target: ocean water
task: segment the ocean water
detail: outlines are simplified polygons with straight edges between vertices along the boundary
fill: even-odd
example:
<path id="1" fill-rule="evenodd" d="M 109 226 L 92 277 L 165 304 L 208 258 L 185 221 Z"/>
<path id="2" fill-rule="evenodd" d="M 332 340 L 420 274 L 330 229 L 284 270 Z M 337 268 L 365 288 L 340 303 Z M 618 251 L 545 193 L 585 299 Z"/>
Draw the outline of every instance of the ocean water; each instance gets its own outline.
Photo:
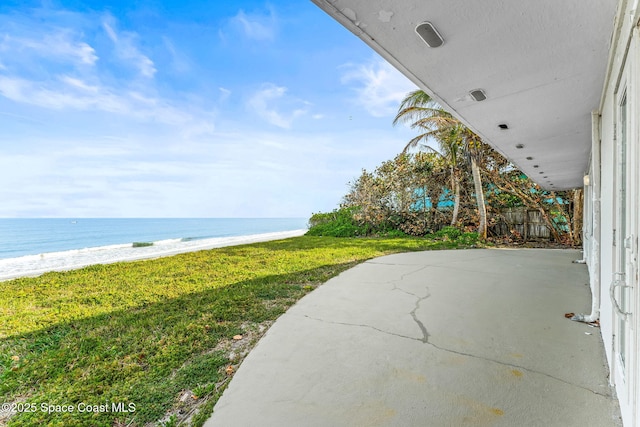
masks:
<path id="1" fill-rule="evenodd" d="M 39 274 L 46 271 L 71 269 L 93 264 L 157 257 L 183 252 L 248 242 L 259 241 L 302 234 L 307 227 L 307 218 L 254 218 L 165 219 L 82 219 L 0 219 L 0 279 Z M 133 242 L 146 242 L 154 245 L 143 247 L 133 247 Z"/>
<path id="2" fill-rule="evenodd" d="M 0 259 L 13 258 L 22 256 L 123 244 L 128 245 L 134 242 L 159 242 L 164 240 L 177 239 L 183 241 L 257 234 L 302 229 L 307 228 L 307 220 L 302 218 L 241 218 L 167 219 L 48 219 L 0 219 Z"/>

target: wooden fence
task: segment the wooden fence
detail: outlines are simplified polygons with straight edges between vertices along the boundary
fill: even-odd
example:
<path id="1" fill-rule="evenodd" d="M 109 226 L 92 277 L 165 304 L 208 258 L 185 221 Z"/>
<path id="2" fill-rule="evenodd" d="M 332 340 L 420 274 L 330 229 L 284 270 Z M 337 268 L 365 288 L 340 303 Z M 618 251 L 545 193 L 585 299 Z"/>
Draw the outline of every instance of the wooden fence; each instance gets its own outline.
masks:
<path id="1" fill-rule="evenodd" d="M 544 239 L 550 239 L 550 232 L 540 212 L 536 210 L 532 210 L 522 207 L 520 208 L 512 208 L 506 209 L 501 212 L 503 218 L 495 225 L 491 227 L 491 232 L 498 236 L 504 236 L 513 234 L 512 230 L 521 235 L 525 241 L 529 240 Z"/>

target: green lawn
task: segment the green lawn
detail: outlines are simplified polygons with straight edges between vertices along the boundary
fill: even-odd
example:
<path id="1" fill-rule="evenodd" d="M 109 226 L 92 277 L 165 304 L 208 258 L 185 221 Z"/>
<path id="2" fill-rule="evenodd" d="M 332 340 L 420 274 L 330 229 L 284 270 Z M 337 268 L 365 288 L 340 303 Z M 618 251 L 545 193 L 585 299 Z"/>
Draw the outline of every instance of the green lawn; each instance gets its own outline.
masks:
<path id="1" fill-rule="evenodd" d="M 175 425 L 182 420 L 200 426 L 207 418 L 242 357 L 256 342 L 263 330 L 300 298 L 328 279 L 367 259 L 395 252 L 458 247 L 456 242 L 411 238 L 379 239 L 374 238 L 346 239 L 304 236 L 284 240 L 194 252 L 160 259 L 93 266 L 68 272 L 48 273 L 36 278 L 24 278 L 0 283 L 0 403 L 9 403 L 20 412 L 7 419 L 8 413 L 0 411 L 0 425 L 6 422 L 8 426 L 114 426 Z"/>

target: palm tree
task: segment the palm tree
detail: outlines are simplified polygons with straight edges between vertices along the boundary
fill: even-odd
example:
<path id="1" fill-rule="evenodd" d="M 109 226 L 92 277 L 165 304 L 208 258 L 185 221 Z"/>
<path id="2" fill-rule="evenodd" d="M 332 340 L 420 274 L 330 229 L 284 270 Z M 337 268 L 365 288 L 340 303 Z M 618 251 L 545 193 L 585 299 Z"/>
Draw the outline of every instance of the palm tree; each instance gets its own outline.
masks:
<path id="1" fill-rule="evenodd" d="M 443 132 L 438 138 L 439 149 L 438 153 L 449 167 L 450 173 L 451 186 L 454 196 L 454 206 L 450 225 L 453 226 L 457 225 L 460 203 L 460 193 L 461 171 L 458 166 L 460 161 L 461 155 L 462 142 L 459 137 L 458 132 L 454 129 L 450 129 L 446 132 Z"/>
<path id="2" fill-rule="evenodd" d="M 462 158 L 466 158 L 471 167 L 479 217 L 479 234 L 482 239 L 486 238 L 487 217 L 479 165 L 481 150 L 479 150 L 481 142 L 480 138 L 444 109 L 425 92 L 421 90 L 416 90 L 407 94 L 401 103 L 397 114 L 393 121 L 394 126 L 400 122 L 409 123 L 411 128 L 420 129 L 421 133 L 410 140 L 404 148 L 404 152 L 432 138 L 438 142 L 439 151 L 425 144 L 428 149 L 437 153 L 445 159 L 450 169 L 451 185 L 454 192 L 454 208 L 451 225 L 456 225 L 459 210 L 460 196 L 460 171 L 459 166 Z"/>
<path id="3" fill-rule="evenodd" d="M 464 126 L 464 142 L 465 140 L 464 150 L 470 162 L 473 178 L 476 201 L 478 209 L 479 221 L 478 233 L 481 239 L 486 239 L 487 235 L 487 213 L 482 184 L 479 164 L 482 158 L 482 152 L 481 147 L 482 141 L 477 135 Z"/>

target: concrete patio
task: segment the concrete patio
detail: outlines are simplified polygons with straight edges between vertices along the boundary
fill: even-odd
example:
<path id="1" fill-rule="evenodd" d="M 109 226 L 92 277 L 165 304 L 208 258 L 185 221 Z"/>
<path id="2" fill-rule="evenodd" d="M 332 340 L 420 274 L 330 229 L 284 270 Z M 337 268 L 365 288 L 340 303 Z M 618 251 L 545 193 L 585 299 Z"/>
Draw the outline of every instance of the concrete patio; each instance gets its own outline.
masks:
<path id="1" fill-rule="evenodd" d="M 481 249 L 398 254 L 371 260 L 341 274 L 302 299 L 274 324 L 241 366 L 205 425 L 209 427 L 328 426 L 619 426 L 619 407 L 609 385 L 600 330 L 565 318 L 567 312 L 589 312 L 591 307 L 586 266 L 570 262 L 581 257 L 580 251 L 539 249 Z"/>

